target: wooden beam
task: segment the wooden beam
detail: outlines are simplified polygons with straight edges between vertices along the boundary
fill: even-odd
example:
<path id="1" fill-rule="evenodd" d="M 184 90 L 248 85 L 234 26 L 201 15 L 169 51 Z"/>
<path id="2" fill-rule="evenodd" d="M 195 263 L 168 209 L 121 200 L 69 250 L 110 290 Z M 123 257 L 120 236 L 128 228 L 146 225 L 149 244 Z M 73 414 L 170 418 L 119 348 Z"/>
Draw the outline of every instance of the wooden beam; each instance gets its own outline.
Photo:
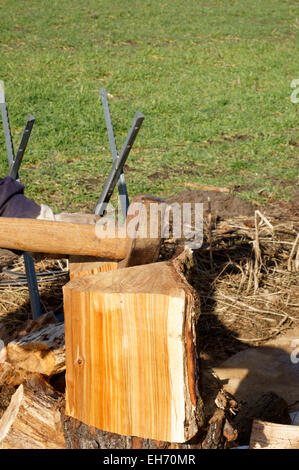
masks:
<path id="1" fill-rule="evenodd" d="M 184 262 L 180 259 L 173 262 L 164 262 L 122 269 L 90 276 L 76 277 L 64 287 L 67 385 L 66 400 L 66 413 L 89 425 L 118 434 L 172 442 L 185 442 L 195 435 L 198 429 L 199 397 L 197 383 L 197 369 L 195 347 L 195 315 L 194 301 L 195 293 L 181 273 L 180 265 Z"/>

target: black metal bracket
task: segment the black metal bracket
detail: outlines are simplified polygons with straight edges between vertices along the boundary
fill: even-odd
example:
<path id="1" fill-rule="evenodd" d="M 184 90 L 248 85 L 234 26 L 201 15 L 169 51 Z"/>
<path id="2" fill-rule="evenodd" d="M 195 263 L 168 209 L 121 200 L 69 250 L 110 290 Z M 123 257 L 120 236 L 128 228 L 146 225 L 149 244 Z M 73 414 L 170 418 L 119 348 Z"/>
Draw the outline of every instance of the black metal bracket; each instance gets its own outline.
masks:
<path id="1" fill-rule="evenodd" d="M 112 155 L 113 165 L 111 170 L 105 183 L 95 209 L 95 214 L 102 216 L 106 209 L 108 203 L 117 183 L 121 204 L 122 214 L 125 219 L 128 210 L 129 202 L 125 178 L 123 171 L 124 166 L 145 117 L 141 112 L 137 111 L 132 124 L 122 148 L 120 154 L 118 154 L 111 118 L 106 90 L 100 87 L 100 91 L 108 135 Z"/>

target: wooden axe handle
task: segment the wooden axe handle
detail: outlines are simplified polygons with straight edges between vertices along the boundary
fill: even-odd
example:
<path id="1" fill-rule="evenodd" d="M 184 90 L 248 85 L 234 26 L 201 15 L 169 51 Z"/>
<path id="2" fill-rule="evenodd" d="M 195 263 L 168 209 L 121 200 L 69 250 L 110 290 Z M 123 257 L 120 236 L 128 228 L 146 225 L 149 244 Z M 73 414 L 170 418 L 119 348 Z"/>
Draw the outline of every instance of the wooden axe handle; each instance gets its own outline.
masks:
<path id="1" fill-rule="evenodd" d="M 96 234 L 95 225 L 79 224 L 41 220 L 20 218 L 4 218 L 0 217 L 0 247 L 10 249 L 26 251 L 38 253 L 48 253 L 68 255 L 87 255 L 116 260 L 123 260 L 131 249 L 132 239 L 111 235 L 111 237 L 99 238 Z"/>
<path id="2" fill-rule="evenodd" d="M 105 259 L 122 261 L 118 267 L 125 267 L 155 262 L 158 257 L 161 240 L 161 219 L 157 223 L 157 238 L 152 238 L 150 232 L 150 219 L 151 213 L 150 208 L 152 204 L 158 204 L 165 201 L 152 196 L 140 195 L 134 198 L 132 203 L 137 203 L 137 218 L 135 213 L 128 216 L 125 225 L 120 228 L 120 232 L 105 233 L 105 237 L 100 237 L 95 224 L 64 222 L 19 218 L 8 218 L 0 217 L 0 247 L 4 248 L 36 253 L 43 253 L 59 255 L 75 255 L 92 256 Z M 123 235 L 131 221 L 136 232 L 132 234 Z M 141 205 L 144 210 L 139 210 Z"/>

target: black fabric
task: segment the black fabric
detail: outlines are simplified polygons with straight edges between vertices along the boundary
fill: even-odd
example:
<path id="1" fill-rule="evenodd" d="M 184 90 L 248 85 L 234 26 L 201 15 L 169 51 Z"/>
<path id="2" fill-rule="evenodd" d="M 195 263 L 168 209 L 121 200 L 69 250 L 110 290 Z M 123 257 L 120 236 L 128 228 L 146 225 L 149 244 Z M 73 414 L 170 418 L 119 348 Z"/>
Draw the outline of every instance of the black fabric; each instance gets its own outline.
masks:
<path id="1" fill-rule="evenodd" d="M 19 182 L 8 176 L 4 178 L 0 178 L 0 217 L 27 218 L 37 218 L 40 213 L 41 207 L 33 201 L 28 198 L 24 196 L 24 185 Z"/>

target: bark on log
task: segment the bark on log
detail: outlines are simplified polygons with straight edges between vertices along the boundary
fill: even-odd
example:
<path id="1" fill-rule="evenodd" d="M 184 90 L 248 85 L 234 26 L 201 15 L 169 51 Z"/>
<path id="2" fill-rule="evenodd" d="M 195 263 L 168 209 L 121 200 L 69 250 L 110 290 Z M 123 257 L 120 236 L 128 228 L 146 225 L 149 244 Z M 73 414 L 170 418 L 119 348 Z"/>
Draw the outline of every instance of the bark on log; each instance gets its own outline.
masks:
<path id="1" fill-rule="evenodd" d="M 69 416 L 65 416 L 63 420 L 63 424 L 66 446 L 69 449 L 186 449 L 190 448 L 190 444 L 177 443 L 173 443 L 141 438 L 134 436 L 126 436 L 100 430 L 92 426 L 89 426 Z"/>
<path id="2" fill-rule="evenodd" d="M 172 442 L 185 442 L 195 435 L 201 422 L 199 418 L 202 412 L 198 388 L 198 372 L 195 348 L 195 293 L 182 274 L 188 255 L 184 254 L 173 262 L 158 263 L 76 278 L 64 287 L 67 364 L 67 396 L 66 413 L 90 425 L 119 434 Z"/>
<path id="3" fill-rule="evenodd" d="M 7 362 L 18 367 L 32 372 L 44 374 L 48 376 L 56 374 L 65 370 L 65 356 L 64 333 L 64 323 L 58 323 L 56 324 L 50 324 L 43 328 L 8 343 L 6 347 L 7 357 Z"/>
<path id="4" fill-rule="evenodd" d="M 52 396 L 42 391 L 33 390 L 29 385 L 20 385 L 16 392 L 12 397 L 10 404 L 0 420 L 0 448 L 5 449 L 61 449 L 65 448 L 65 443 L 61 420 L 61 415 L 59 409 L 59 401 Z"/>

